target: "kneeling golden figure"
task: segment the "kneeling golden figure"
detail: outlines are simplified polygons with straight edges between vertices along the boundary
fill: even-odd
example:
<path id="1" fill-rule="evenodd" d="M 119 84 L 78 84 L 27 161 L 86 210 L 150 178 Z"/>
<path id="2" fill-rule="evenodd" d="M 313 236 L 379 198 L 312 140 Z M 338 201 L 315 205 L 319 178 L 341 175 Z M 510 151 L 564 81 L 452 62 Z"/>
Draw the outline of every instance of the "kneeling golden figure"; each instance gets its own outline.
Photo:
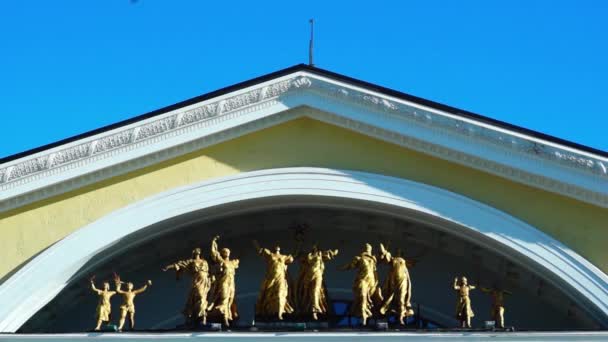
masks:
<path id="1" fill-rule="evenodd" d="M 119 276 L 116 273 L 114 279 L 116 286 L 116 292 L 122 295 L 123 299 L 123 303 L 120 307 L 120 315 L 119 322 L 118 331 L 122 331 L 128 314 L 129 314 L 129 321 L 130 329 L 134 329 L 135 323 L 135 307 L 134 302 L 135 296 L 145 291 L 147 287 L 152 285 L 151 280 L 148 280 L 146 285 L 138 289 L 134 290 L 134 284 L 130 282 L 126 283 L 127 287 L 126 291 L 122 290 L 121 287 L 124 282 L 121 281 Z"/>

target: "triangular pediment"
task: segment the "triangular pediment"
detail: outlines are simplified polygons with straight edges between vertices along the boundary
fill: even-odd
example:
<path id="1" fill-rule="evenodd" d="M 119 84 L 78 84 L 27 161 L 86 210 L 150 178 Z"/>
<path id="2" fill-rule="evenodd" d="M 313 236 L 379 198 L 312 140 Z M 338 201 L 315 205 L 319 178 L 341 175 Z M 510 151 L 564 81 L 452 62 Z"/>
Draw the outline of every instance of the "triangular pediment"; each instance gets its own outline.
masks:
<path id="1" fill-rule="evenodd" d="M 603 207 L 608 207 L 608 158 L 605 153 L 453 108 L 315 68 L 299 65 L 192 99 L 121 123 L 12 157 L 5 158 L 0 166 L 0 212 L 5 211 L 157 163 L 265 128 L 305 116 L 354 131 L 416 151 L 544 190 Z M 305 107 L 315 109 L 310 111 L 295 111 Z"/>

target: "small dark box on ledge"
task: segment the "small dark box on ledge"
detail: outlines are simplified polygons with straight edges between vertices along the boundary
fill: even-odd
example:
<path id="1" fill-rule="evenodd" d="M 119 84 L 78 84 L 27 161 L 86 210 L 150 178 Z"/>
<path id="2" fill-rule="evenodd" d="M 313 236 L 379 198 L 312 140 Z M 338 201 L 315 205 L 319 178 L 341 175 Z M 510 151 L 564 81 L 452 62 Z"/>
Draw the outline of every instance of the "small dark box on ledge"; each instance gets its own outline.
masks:
<path id="1" fill-rule="evenodd" d="M 117 325 L 113 324 L 107 324 L 109 325 L 104 325 L 101 327 L 101 331 L 104 332 L 118 332 L 118 328 Z"/>
<path id="2" fill-rule="evenodd" d="M 384 331 L 388 330 L 388 323 L 386 322 L 377 322 L 375 326 L 375 330 L 380 331 Z"/>

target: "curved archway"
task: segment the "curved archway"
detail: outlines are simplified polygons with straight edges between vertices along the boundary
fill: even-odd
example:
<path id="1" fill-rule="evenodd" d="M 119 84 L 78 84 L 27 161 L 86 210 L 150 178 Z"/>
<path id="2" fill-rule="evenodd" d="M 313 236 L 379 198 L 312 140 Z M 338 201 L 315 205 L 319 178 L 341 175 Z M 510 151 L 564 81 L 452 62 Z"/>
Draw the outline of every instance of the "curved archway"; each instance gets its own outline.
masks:
<path id="1" fill-rule="evenodd" d="M 116 211 L 84 227 L 59 242 L 38 256 L 0 286 L 0 331 L 14 332 L 67 285 L 78 274 L 86 271 L 85 264 L 120 241 L 159 222 L 200 210 L 255 199 L 283 197 L 310 198 L 317 197 L 343 199 L 369 204 L 394 215 L 414 215 L 434 221 L 436 227 L 493 248 L 498 252 L 520 262 L 536 274 L 543 274 L 558 287 L 572 294 L 572 299 L 579 302 L 603 325 L 608 325 L 608 276 L 567 247 L 531 226 L 505 213 L 473 200 L 445 190 L 407 180 L 368 173 L 314 168 L 289 168 L 250 172 L 167 191 Z"/>

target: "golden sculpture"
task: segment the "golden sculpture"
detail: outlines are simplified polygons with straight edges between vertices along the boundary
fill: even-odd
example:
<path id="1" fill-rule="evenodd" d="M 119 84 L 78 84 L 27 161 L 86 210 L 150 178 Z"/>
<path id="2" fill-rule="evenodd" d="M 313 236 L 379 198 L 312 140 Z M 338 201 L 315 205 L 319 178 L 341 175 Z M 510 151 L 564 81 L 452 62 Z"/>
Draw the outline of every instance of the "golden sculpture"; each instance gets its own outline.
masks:
<path id="1" fill-rule="evenodd" d="M 255 312 L 257 317 L 271 317 L 276 315 L 279 320 L 283 320 L 284 313 L 292 313 L 293 309 L 288 300 L 288 296 L 289 292 L 287 276 L 287 266 L 293 262 L 293 256 L 289 255 L 280 254 L 280 247 L 277 245 L 274 252 L 259 246 L 258 242 L 254 240 L 253 242 L 258 254 L 266 260 L 267 266 L 266 274 L 262 283 L 259 296 L 257 300 Z"/>
<path id="2" fill-rule="evenodd" d="M 333 259 L 338 253 L 337 249 L 333 250 L 321 251 L 315 244 L 311 251 L 300 258 L 300 270 L 296 287 L 296 303 L 297 311 L 301 314 L 311 314 L 314 320 L 318 320 L 318 314 L 323 314 L 327 313 L 327 302 L 326 293 L 323 282 L 323 275 L 325 267 L 324 262 Z"/>
<path id="3" fill-rule="evenodd" d="M 99 297 L 98 304 L 96 310 L 97 320 L 97 324 L 94 330 L 99 331 L 103 322 L 107 323 L 110 321 L 111 311 L 111 307 L 110 298 L 117 292 L 113 291 L 110 291 L 110 285 L 107 281 L 103 283 L 103 290 L 100 290 L 95 287 L 94 280 L 94 275 L 90 280 L 91 288 Z"/>
<path id="4" fill-rule="evenodd" d="M 388 312 L 392 305 L 396 306 L 400 324 L 404 325 L 404 319 L 414 314 L 410 301 L 412 292 L 411 287 L 411 280 L 409 274 L 407 261 L 401 257 L 401 251 L 397 250 L 397 256 L 393 256 L 386 249 L 383 244 L 380 244 L 380 261 L 390 265 L 390 269 L 382 288 L 383 301 L 379 311 L 382 316 Z"/>
<path id="5" fill-rule="evenodd" d="M 236 270 L 239 266 L 239 259 L 230 259 L 230 249 L 224 248 L 218 251 L 218 246 L 217 241 L 220 236 L 216 236 L 212 241 L 211 248 L 211 259 L 218 265 L 217 276 L 212 290 L 209 310 L 215 310 L 221 315 L 225 325 L 229 327 L 231 321 L 238 316 L 235 300 L 235 276 Z"/>
<path id="6" fill-rule="evenodd" d="M 121 281 L 119 276 L 115 273 L 114 279 L 116 286 L 116 293 L 123 295 L 123 303 L 120 307 L 121 312 L 120 313 L 118 331 L 122 331 L 126 320 L 127 314 L 129 314 L 130 329 L 134 329 L 135 323 L 135 309 L 134 300 L 135 296 L 145 291 L 147 287 L 152 285 L 151 280 L 148 280 L 146 285 L 138 289 L 133 290 L 134 284 L 130 282 L 126 283 L 127 287 L 126 291 L 122 290 L 121 287 L 124 282 Z"/>
<path id="7" fill-rule="evenodd" d="M 500 329 L 505 327 L 504 322 L 504 314 L 505 310 L 504 305 L 504 295 L 511 295 L 511 292 L 494 288 L 487 288 L 481 287 L 481 290 L 486 293 L 489 293 L 492 299 L 492 303 L 491 316 Z"/>
<path id="8" fill-rule="evenodd" d="M 353 285 L 354 300 L 351 311 L 351 314 L 362 318 L 362 324 L 366 326 L 368 318 L 372 316 L 372 310 L 376 297 L 381 299 L 381 294 L 378 288 L 377 263 L 377 259 L 372 253 L 372 246 L 369 244 L 365 244 L 365 248 L 363 252 L 357 256 L 348 264 L 342 267 L 342 270 L 357 269 L 357 273 Z"/>
<path id="9" fill-rule="evenodd" d="M 471 318 L 474 317 L 474 312 L 473 312 L 469 295 L 470 290 L 476 289 L 476 287 L 468 284 L 467 278 L 462 276 L 459 283 L 457 276 L 454 280 L 453 287 L 458 296 L 456 308 L 456 317 L 460 322 L 460 326 L 463 328 L 471 328 Z"/>
<path id="10" fill-rule="evenodd" d="M 171 269 L 175 269 L 178 280 L 181 272 L 187 272 L 191 274 L 192 278 L 191 288 L 183 311 L 187 324 L 195 324 L 199 322 L 204 325 L 207 321 L 207 311 L 208 303 L 207 299 L 211 284 L 211 280 L 209 276 L 209 267 L 207 261 L 201 257 L 201 248 L 195 248 L 192 252 L 192 259 L 181 260 L 167 266 L 162 269 L 164 271 Z"/>

